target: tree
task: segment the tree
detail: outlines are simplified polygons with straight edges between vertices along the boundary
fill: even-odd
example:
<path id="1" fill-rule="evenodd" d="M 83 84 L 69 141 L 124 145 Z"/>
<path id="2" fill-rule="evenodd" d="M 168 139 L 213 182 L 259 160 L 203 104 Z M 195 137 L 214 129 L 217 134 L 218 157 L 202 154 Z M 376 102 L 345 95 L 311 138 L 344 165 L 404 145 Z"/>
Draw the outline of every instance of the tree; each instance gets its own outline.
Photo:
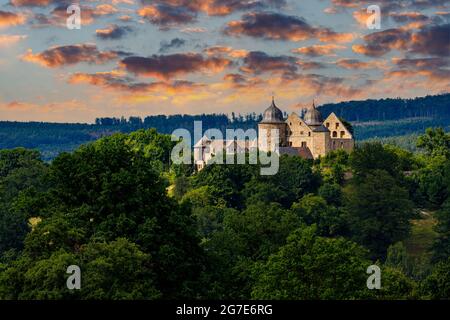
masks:
<path id="1" fill-rule="evenodd" d="M 271 254 L 277 251 L 279 247 L 285 244 L 287 236 L 296 228 L 300 227 L 300 222 L 297 216 L 289 210 L 283 209 L 278 203 L 266 204 L 260 203 L 249 207 L 241 212 L 235 210 L 226 212 L 223 221 L 223 228 L 211 233 L 208 239 L 204 241 L 203 245 L 208 258 L 210 269 L 207 273 L 207 278 L 204 282 L 209 289 L 208 297 L 216 299 L 249 299 L 251 287 L 251 271 L 256 261 L 264 261 Z"/>
<path id="2" fill-rule="evenodd" d="M 371 252 L 374 258 L 381 258 L 385 257 L 387 248 L 392 244 L 402 240 L 409 234 L 411 226 L 410 219 L 414 217 L 413 206 L 406 189 L 398 185 L 397 181 L 384 170 L 375 170 L 366 174 L 364 179 L 355 179 L 344 189 L 345 199 L 345 206 L 348 213 L 348 225 L 350 226 L 351 238 L 368 248 Z"/>
<path id="3" fill-rule="evenodd" d="M 423 281 L 421 291 L 424 297 L 428 299 L 443 299 L 447 300 L 450 299 L 450 257 L 448 257 L 447 260 L 444 260 L 438 263 L 434 266 L 430 275 Z"/>
<path id="4" fill-rule="evenodd" d="M 433 261 L 443 261 L 447 260 L 450 256 L 450 199 L 448 199 L 443 205 L 439 211 L 435 213 L 435 217 L 437 220 L 437 224 L 434 229 L 438 232 L 438 236 L 433 245 Z"/>
<path id="5" fill-rule="evenodd" d="M 45 179 L 48 169 L 46 165 L 41 161 L 39 152 L 28 150 L 21 148 L 10 150 L 0 150 L 0 257 L 6 250 L 21 250 L 23 246 L 23 241 L 29 229 L 28 221 L 31 211 L 27 211 L 21 210 L 22 200 L 29 194 L 44 190 L 48 187 Z"/>
<path id="6" fill-rule="evenodd" d="M 160 137 L 152 131 L 148 132 L 142 131 L 132 135 L 118 134 L 103 138 L 93 143 L 81 147 L 71 154 L 63 153 L 51 163 L 49 176 L 51 188 L 47 191 L 30 195 L 32 200 L 23 201 L 22 210 L 28 211 L 25 206 L 39 200 L 41 204 L 36 213 L 42 220 L 26 238 L 24 251 L 21 257 L 33 260 L 27 266 L 31 269 L 34 263 L 47 259 L 61 250 L 69 254 L 76 254 L 83 246 L 93 242 L 104 242 L 109 243 L 119 238 L 125 238 L 137 245 L 142 252 L 152 257 L 152 270 L 155 275 L 154 284 L 164 298 L 189 297 L 202 268 L 202 254 L 196 230 L 196 225 L 188 206 L 178 204 L 174 199 L 167 196 L 167 182 L 162 171 L 164 155 L 163 148 L 147 146 L 155 141 L 167 141 L 166 137 Z"/>
<path id="7" fill-rule="evenodd" d="M 252 289 L 252 299 L 287 299 L 292 300 L 339 299 L 356 299 L 370 296 L 366 287 L 366 269 L 371 264 L 367 257 L 367 251 L 357 244 L 342 238 L 325 238 L 316 236 L 314 227 L 298 229 L 289 236 L 287 244 L 269 258 L 267 262 L 256 265 L 254 271 L 255 283 Z"/>
<path id="8" fill-rule="evenodd" d="M 417 147 L 424 149 L 427 154 L 432 157 L 441 156 L 445 156 L 448 160 L 450 157 L 450 134 L 446 133 L 443 128 L 428 128 L 424 135 L 419 136 L 417 143 Z"/>
<path id="9" fill-rule="evenodd" d="M 277 202 L 281 204 L 286 208 L 290 208 L 292 204 L 306 194 L 317 191 L 320 181 L 320 176 L 312 171 L 312 162 L 296 156 L 284 155 L 280 157 L 280 166 L 277 174 L 270 176 L 253 175 L 255 176 L 246 186 L 245 194 L 249 203 L 254 203 L 259 201 L 266 202 Z M 272 195 L 270 192 L 272 189 Z"/>
<path id="10" fill-rule="evenodd" d="M 345 231 L 346 227 L 345 215 L 342 211 L 334 207 L 328 205 L 326 201 L 321 197 L 310 194 L 305 196 L 298 202 L 293 204 L 292 210 L 301 220 L 306 225 L 317 225 L 317 233 L 322 236 L 330 236 L 343 235 Z"/>
<path id="11" fill-rule="evenodd" d="M 349 159 L 350 165 L 356 177 L 362 177 L 374 170 L 384 170 L 394 177 L 398 177 L 402 174 L 398 158 L 395 152 L 389 149 L 384 148 L 381 143 L 375 142 L 377 143 L 365 143 L 354 150 L 351 154 Z"/>

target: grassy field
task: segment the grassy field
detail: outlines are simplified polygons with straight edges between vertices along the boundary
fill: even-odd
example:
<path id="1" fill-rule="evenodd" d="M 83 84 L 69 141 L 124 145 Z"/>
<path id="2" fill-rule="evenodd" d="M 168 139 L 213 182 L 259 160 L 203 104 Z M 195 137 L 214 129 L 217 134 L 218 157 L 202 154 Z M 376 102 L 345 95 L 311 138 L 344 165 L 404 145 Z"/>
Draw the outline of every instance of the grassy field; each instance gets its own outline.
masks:
<path id="1" fill-rule="evenodd" d="M 429 250 L 437 234 L 433 229 L 436 223 L 436 221 L 433 216 L 434 213 L 423 211 L 421 213 L 421 219 L 415 220 L 412 221 L 412 229 L 411 236 L 406 240 L 404 242 L 407 252 L 410 257 L 414 259 L 421 258 L 430 259 L 430 254 Z"/>

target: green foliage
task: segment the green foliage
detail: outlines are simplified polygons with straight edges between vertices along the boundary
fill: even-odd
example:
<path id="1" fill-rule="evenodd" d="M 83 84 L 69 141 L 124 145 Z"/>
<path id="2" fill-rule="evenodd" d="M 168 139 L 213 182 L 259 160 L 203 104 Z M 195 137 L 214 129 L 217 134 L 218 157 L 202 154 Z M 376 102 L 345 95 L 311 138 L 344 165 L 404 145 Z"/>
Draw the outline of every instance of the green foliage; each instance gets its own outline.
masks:
<path id="1" fill-rule="evenodd" d="M 433 268 L 431 273 L 423 282 L 421 290 L 425 298 L 432 299 L 443 299 L 447 300 L 450 299 L 450 256 L 447 259 L 436 264 Z"/>
<path id="2" fill-rule="evenodd" d="M 28 150 L 21 148 L 10 150 L 0 150 L 0 257 L 4 251 L 12 249 L 21 249 L 23 246 L 23 241 L 29 229 L 28 223 L 29 213 L 20 209 L 25 195 L 41 190 L 45 189 L 46 185 L 45 177 L 47 173 L 47 167 L 40 159 L 39 152 Z"/>
<path id="3" fill-rule="evenodd" d="M 435 216 L 438 222 L 436 226 L 435 231 L 439 234 L 433 245 L 433 261 L 443 261 L 447 260 L 450 256 L 450 198 L 444 204 L 440 211 L 436 212 Z"/>
<path id="4" fill-rule="evenodd" d="M 37 152 L 23 149 L 0 151 L 0 299 L 243 299 L 448 299 L 449 242 L 449 210 L 450 162 L 443 151 L 442 134 L 427 133 L 422 146 L 429 151 L 422 155 L 416 155 L 394 146 L 377 143 L 361 144 L 352 154 L 339 149 L 316 161 L 305 160 L 294 156 L 281 156 L 278 175 L 260 176 L 260 165 L 211 165 L 193 175 L 192 166 L 170 165 L 169 156 L 174 143 L 168 135 L 162 135 L 153 130 L 140 130 L 130 134 L 117 133 L 81 147 L 71 153 L 62 153 L 50 164 L 43 163 Z M 420 237 L 410 239 L 411 220 L 416 218 L 411 199 L 417 206 L 436 209 L 437 231 L 423 243 Z M 66 268 L 74 263 L 82 269 L 82 289 L 71 291 L 66 289 Z M 123 124 L 130 130 L 168 119 L 164 117 L 141 121 L 137 118 L 110 125 L 108 119 L 103 119 L 96 125 L 110 129 Z M 378 264 L 382 271 L 382 290 L 367 290 L 367 266 Z M 411 243 L 420 240 L 423 248 L 412 255 Z M 436 237 L 433 250 L 434 265 L 430 263 L 431 252 L 424 252 Z M 431 213 L 428 228 L 430 232 L 434 221 Z M 247 120 L 235 118 L 236 124 Z"/>
<path id="5" fill-rule="evenodd" d="M 414 216 L 413 206 L 408 194 L 407 190 L 400 186 L 397 181 L 384 170 L 372 170 L 365 174 L 363 178 L 356 178 L 344 189 L 345 195 L 345 206 L 349 215 L 349 224 L 352 237 L 355 241 L 369 248 L 372 254 L 376 258 L 380 258 L 385 257 L 387 248 L 392 244 L 405 238 L 410 232 L 410 221 Z"/>
<path id="6" fill-rule="evenodd" d="M 443 156 L 447 158 L 450 158 L 450 134 L 446 133 L 443 128 L 428 128 L 424 135 L 419 136 L 417 143 L 417 147 L 424 149 L 427 155 L 432 156 L 430 157 Z"/>
<path id="7" fill-rule="evenodd" d="M 345 214 L 340 210 L 332 206 L 329 206 L 325 200 L 321 197 L 310 194 L 305 196 L 298 202 L 293 204 L 292 209 L 305 225 L 310 225 L 315 224 L 317 227 L 317 233 L 322 236 L 329 236 L 344 235 L 346 228 Z"/>
<path id="8" fill-rule="evenodd" d="M 22 201 L 21 210 L 27 211 L 27 204 L 32 211 L 36 198 L 41 205 L 36 213 L 43 219 L 26 237 L 24 251 L 18 261 L 28 261 L 20 265 L 25 273 L 34 272 L 34 267 L 38 265 L 38 275 L 54 258 L 62 264 L 72 255 L 78 256 L 80 248 L 96 248 L 99 254 L 97 262 L 119 260 L 120 248 L 125 246 L 133 252 L 129 262 L 138 265 L 149 264 L 147 257 L 152 257 L 152 272 L 151 289 L 139 283 L 143 275 L 138 271 L 128 275 L 135 278 L 136 286 L 122 287 L 118 284 L 109 291 L 100 291 L 86 298 L 120 299 L 125 298 L 153 298 L 159 296 L 170 298 L 186 296 L 193 288 L 193 281 L 201 269 L 201 251 L 194 221 L 187 206 L 181 206 L 166 195 L 167 182 L 161 170 L 165 167 L 163 163 L 171 145 L 170 137 L 157 134 L 154 130 L 137 132 L 130 135 L 117 134 L 81 147 L 71 154 L 64 153 L 54 160 L 49 169 L 49 189 L 36 194 L 28 194 L 30 201 Z M 37 284 L 34 291 L 27 286 L 29 280 L 25 279 L 17 284 L 22 290 L 12 294 L 17 298 L 28 298 L 22 295 L 25 290 L 34 297 L 51 299 L 60 297 L 50 289 L 40 297 Z M 43 277 L 52 278 L 51 283 L 61 279 L 61 275 L 56 275 L 58 264 Z M 103 283 L 108 277 L 106 271 L 93 283 Z M 118 238 L 127 238 L 131 247 L 120 241 L 113 243 Z M 94 243 L 111 243 L 112 247 L 99 247 Z M 108 257 L 109 249 L 117 251 L 114 258 Z M 16 274 L 13 263 L 8 273 Z"/>
<path id="9" fill-rule="evenodd" d="M 367 251 L 353 242 L 340 238 L 332 239 L 315 236 L 315 228 L 311 227 L 297 230 L 289 236 L 287 244 L 269 258 L 267 262 L 256 266 L 254 271 L 255 283 L 252 289 L 252 299 L 300 299 L 304 300 L 317 299 L 355 299 L 367 297 L 366 278 L 365 269 L 371 264 L 367 257 Z"/>

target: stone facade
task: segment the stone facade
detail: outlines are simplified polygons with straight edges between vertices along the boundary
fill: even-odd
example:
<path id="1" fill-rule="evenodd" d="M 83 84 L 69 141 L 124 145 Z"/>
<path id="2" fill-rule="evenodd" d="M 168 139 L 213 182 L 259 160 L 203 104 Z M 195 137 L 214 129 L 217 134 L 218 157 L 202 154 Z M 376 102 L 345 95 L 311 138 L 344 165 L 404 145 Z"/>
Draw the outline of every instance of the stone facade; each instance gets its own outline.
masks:
<path id="1" fill-rule="evenodd" d="M 342 149 L 350 151 L 354 148 L 355 142 L 352 134 L 340 119 L 332 112 L 324 121 L 320 112 L 313 103 L 312 107 L 304 112 L 302 117 L 294 112 L 284 119 L 282 111 L 276 106 L 273 100 L 272 105 L 265 110 L 262 121 L 258 124 L 259 149 L 267 151 L 278 151 L 274 149 L 273 138 L 274 133 L 278 132 L 279 138 L 279 153 L 296 154 L 301 156 L 308 155 L 315 159 L 324 156 L 332 150 Z"/>

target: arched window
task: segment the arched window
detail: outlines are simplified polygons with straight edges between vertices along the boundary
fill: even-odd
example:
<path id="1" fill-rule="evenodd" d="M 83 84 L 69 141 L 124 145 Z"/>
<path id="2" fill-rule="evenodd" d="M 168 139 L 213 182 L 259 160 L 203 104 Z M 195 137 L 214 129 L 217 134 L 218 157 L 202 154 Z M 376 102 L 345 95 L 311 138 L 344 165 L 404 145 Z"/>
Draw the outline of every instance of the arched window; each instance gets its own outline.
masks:
<path id="1" fill-rule="evenodd" d="M 337 131 L 333 131 L 333 138 L 337 138 L 338 134 Z"/>

